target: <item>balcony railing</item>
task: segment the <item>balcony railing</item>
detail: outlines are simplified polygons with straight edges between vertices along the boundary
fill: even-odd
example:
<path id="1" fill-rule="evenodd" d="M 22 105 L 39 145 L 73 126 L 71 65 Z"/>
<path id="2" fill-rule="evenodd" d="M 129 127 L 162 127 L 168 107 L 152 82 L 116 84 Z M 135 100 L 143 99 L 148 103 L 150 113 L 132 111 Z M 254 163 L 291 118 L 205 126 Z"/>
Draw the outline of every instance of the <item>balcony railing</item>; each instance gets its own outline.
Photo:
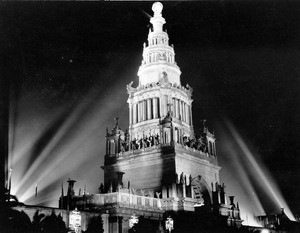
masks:
<path id="1" fill-rule="evenodd" d="M 115 205 L 132 208 L 138 209 L 157 210 L 161 210 L 161 200 L 157 198 L 151 197 L 141 196 L 129 193 L 119 192 L 113 192 L 115 193 L 98 194 L 94 194 L 82 196 L 78 196 L 76 197 L 77 201 L 76 200 L 76 205 L 80 206 L 83 205 L 87 207 L 102 207 Z"/>

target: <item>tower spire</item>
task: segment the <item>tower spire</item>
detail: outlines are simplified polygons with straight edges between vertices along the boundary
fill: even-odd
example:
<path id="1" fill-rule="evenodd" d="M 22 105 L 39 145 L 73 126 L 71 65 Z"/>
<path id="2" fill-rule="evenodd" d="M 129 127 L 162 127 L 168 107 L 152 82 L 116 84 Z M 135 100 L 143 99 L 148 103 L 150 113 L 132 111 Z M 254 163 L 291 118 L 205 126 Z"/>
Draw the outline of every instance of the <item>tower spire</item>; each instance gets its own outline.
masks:
<path id="1" fill-rule="evenodd" d="M 154 17 L 152 17 L 150 21 L 153 26 L 153 32 L 162 32 L 163 30 L 163 24 L 167 23 L 166 22 L 164 18 L 162 16 L 162 12 L 163 6 L 160 2 L 156 2 L 152 5 L 152 9 L 154 13 Z"/>
<path id="2" fill-rule="evenodd" d="M 162 77 L 168 77 L 168 83 L 176 84 L 176 86 L 181 85 L 180 80 L 180 76 L 181 72 L 175 61 L 175 55 L 174 48 L 169 45 L 169 38 L 167 32 L 163 30 L 163 25 L 167 22 L 162 16 L 163 5 L 159 2 L 155 2 L 152 6 L 152 9 L 154 13 L 150 20 L 153 30 L 149 29 L 148 40 L 148 44 L 143 46 L 143 60 L 138 72 L 139 80 L 139 86 L 160 82 Z"/>

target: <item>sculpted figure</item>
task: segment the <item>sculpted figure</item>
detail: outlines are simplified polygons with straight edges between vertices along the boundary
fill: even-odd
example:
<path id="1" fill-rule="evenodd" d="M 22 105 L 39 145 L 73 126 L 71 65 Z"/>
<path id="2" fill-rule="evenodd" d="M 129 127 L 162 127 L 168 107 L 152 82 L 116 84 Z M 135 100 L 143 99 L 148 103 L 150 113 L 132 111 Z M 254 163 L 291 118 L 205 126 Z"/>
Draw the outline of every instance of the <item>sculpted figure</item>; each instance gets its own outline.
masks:
<path id="1" fill-rule="evenodd" d="M 180 183 L 183 184 L 184 182 L 184 176 L 183 171 L 180 176 Z"/>
<path id="2" fill-rule="evenodd" d="M 135 89 L 137 89 L 132 87 L 133 81 L 131 81 L 127 86 L 127 88 L 126 86 L 127 92 L 128 94 L 134 91 Z"/>
<path id="3" fill-rule="evenodd" d="M 156 192 L 156 196 L 159 200 L 160 197 L 161 192 L 160 194 L 160 192 Z"/>

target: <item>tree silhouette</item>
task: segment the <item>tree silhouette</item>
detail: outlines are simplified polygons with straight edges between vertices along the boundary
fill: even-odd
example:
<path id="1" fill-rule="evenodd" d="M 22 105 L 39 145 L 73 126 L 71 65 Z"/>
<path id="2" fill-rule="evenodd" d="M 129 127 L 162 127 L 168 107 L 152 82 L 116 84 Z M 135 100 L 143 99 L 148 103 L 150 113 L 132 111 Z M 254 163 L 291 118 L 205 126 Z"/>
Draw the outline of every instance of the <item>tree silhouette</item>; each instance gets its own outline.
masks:
<path id="1" fill-rule="evenodd" d="M 32 233 L 40 232 L 40 226 L 42 219 L 46 216 L 43 214 L 39 214 L 39 211 L 37 210 L 34 215 L 33 217 L 32 224 Z"/>
<path id="2" fill-rule="evenodd" d="M 4 214 L 5 215 L 1 217 L 0 224 L 0 230 L 1 232 L 10 233 L 28 233 L 31 227 L 31 223 L 29 218 L 27 214 L 22 211 L 21 212 L 16 210 L 11 209 L 7 209 Z"/>
<path id="3" fill-rule="evenodd" d="M 52 232 L 59 233 L 65 233 L 67 232 L 67 228 L 65 227 L 65 223 L 62 218 L 60 214 L 57 217 L 54 212 L 55 211 L 53 211 L 50 216 L 43 217 L 43 214 L 39 215 L 36 213 L 33 219 L 32 228 L 33 226 L 33 232 L 36 233 L 54 233 Z"/>

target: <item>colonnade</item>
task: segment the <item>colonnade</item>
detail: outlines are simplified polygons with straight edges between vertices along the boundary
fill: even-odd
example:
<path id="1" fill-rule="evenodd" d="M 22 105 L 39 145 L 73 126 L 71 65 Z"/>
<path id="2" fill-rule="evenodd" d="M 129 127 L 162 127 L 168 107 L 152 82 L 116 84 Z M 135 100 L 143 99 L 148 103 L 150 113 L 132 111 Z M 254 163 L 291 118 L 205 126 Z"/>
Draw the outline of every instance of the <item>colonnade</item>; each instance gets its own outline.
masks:
<path id="1" fill-rule="evenodd" d="M 168 40 L 169 42 L 168 38 L 164 37 L 166 38 L 162 37 L 164 38 L 158 37 L 153 37 L 150 39 L 148 39 L 148 42 L 150 46 L 154 45 L 163 44 L 168 45 Z"/>
<path id="2" fill-rule="evenodd" d="M 173 117 L 174 117 L 183 121 L 191 125 L 192 121 L 191 106 L 190 106 L 183 101 L 179 99 L 173 98 L 172 101 L 172 105 Z"/>
<path id="3" fill-rule="evenodd" d="M 130 124 L 135 124 L 143 121 L 160 118 L 162 115 L 166 115 L 168 111 L 168 106 L 167 108 L 168 101 L 163 98 L 162 100 L 158 97 L 153 97 L 155 98 L 150 98 L 142 100 L 134 104 L 129 104 L 129 118 Z M 171 109 L 173 113 L 173 117 L 185 122 L 190 125 L 192 125 L 192 115 L 191 106 L 179 99 L 173 98 L 172 101 Z M 160 101 L 163 101 L 161 104 Z"/>
<path id="4" fill-rule="evenodd" d="M 157 97 L 153 97 L 155 98 L 151 98 L 145 99 L 129 106 L 129 116 L 130 124 L 134 124 L 140 122 L 153 119 L 156 119 L 160 117 L 160 109 L 159 104 L 160 106 L 160 99 Z"/>
<path id="5" fill-rule="evenodd" d="M 146 63 L 147 64 L 155 62 L 158 62 L 160 60 L 160 56 L 161 56 L 159 53 L 155 52 L 150 52 L 152 53 L 147 53 L 145 57 L 144 58 L 144 59 Z M 170 53 L 165 53 L 165 60 L 170 63 L 174 63 L 174 55 Z"/>

